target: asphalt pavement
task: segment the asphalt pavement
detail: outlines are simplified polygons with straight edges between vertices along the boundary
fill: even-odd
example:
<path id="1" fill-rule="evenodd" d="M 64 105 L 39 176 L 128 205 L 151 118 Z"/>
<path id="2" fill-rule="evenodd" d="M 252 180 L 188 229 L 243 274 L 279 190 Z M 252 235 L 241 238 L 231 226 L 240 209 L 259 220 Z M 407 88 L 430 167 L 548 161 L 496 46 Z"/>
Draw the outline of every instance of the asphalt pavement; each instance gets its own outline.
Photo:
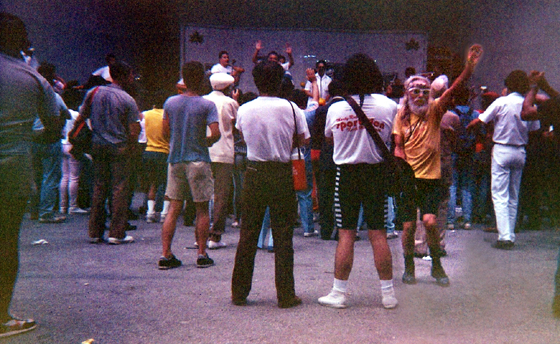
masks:
<path id="1" fill-rule="evenodd" d="M 539 231 L 520 231 L 514 250 L 506 251 L 491 248 L 497 234 L 483 232 L 481 226 L 475 225 L 472 230 L 449 231 L 447 235 L 447 256 L 442 261 L 452 284 L 446 288 L 439 287 L 430 275 L 430 261 L 416 259 L 417 285 L 404 285 L 401 281 L 403 262 L 400 239 L 389 240 L 393 255 L 395 289 L 399 304 L 394 310 L 383 309 L 379 282 L 366 232 L 360 232 L 361 241 L 356 242 L 354 266 L 349 281 L 349 308 L 337 310 L 318 305 L 317 298 L 326 295 L 332 288 L 335 241 L 323 241 L 316 237 L 304 238 L 302 228 L 297 228 L 294 235 L 296 292 L 303 300 L 303 305 L 289 309 L 277 308 L 274 280 L 274 253 L 258 250 L 252 289 L 247 307 L 233 306 L 230 301 L 231 275 L 240 230 L 229 226 L 223 238 L 228 247 L 208 252 L 217 265 L 206 269 L 196 269 L 196 251 L 190 248 L 195 240 L 193 227 L 179 226 L 173 244 L 174 253 L 183 263 L 182 267 L 166 271 L 157 270 L 157 262 L 161 253 L 161 223 L 148 224 L 144 220 L 130 221 L 139 228 L 129 233 L 136 239 L 135 243 L 117 246 L 89 244 L 87 233 L 87 215 L 70 215 L 64 224 L 40 224 L 25 217 L 20 238 L 20 271 L 12 304 L 12 313 L 21 317 L 33 317 L 40 326 L 34 331 L 4 339 L 0 343 L 81 343 L 89 340 L 95 344 L 256 343 L 482 343 L 514 343 L 541 344 L 560 343 L 560 321 L 552 317 L 551 304 L 560 232 L 549 227 Z M 43 244 L 32 244 L 43 239 Z"/>

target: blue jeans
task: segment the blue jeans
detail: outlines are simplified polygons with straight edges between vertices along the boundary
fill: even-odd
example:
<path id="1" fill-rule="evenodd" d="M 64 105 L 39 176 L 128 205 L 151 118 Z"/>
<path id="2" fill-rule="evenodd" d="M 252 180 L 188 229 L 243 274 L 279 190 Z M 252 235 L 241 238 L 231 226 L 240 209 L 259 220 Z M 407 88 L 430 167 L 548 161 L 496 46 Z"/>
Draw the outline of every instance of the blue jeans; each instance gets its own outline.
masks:
<path id="1" fill-rule="evenodd" d="M 264 243 L 266 238 L 266 237 L 270 229 L 270 209 L 271 208 L 267 207 L 265 213 L 259 237 L 257 247 L 262 248 L 266 245 Z M 268 242 L 268 247 L 271 248 L 274 246 L 273 239 L 272 231 L 271 231 Z"/>
<path id="2" fill-rule="evenodd" d="M 466 157 L 459 157 L 453 156 L 454 164 L 452 179 L 452 184 L 449 189 L 450 193 L 450 197 L 448 207 L 448 223 L 454 223 L 456 218 L 455 212 L 457 201 L 457 189 L 461 192 L 462 207 L 463 215 L 465 222 L 471 222 L 472 206 L 472 192 L 474 188 L 473 175 L 473 166 L 474 162 L 472 156 Z"/>
<path id="3" fill-rule="evenodd" d="M 314 233 L 313 210 L 312 194 L 313 184 L 313 174 L 311 160 L 311 151 L 309 147 L 306 147 L 301 150 L 305 161 L 306 176 L 308 189 L 301 191 L 297 191 L 296 193 L 298 200 L 300 215 L 301 222 L 305 233 Z"/>
<path id="4" fill-rule="evenodd" d="M 62 146 L 60 141 L 53 143 L 33 143 L 32 148 L 32 159 L 34 178 L 37 190 L 32 200 L 32 210 L 38 210 L 39 216 L 41 217 L 53 215 L 57 208 L 57 198 L 59 194 L 59 188 L 62 175 Z"/>

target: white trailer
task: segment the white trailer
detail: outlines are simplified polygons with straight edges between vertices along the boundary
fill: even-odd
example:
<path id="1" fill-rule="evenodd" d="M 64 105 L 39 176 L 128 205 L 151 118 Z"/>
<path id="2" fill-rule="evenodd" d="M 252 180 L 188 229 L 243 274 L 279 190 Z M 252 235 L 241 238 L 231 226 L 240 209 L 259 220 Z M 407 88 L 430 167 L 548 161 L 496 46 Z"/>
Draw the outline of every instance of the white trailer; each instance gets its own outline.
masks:
<path id="1" fill-rule="evenodd" d="M 400 78 L 404 79 L 404 70 L 408 67 L 413 67 L 419 72 L 425 71 L 427 62 L 427 34 L 422 32 L 400 31 L 343 31 L 272 29 L 213 27 L 205 27 L 186 24 L 181 26 L 181 66 L 184 62 L 193 60 L 200 61 L 208 68 L 217 63 L 219 51 L 228 51 L 231 63 L 244 68 L 246 72 L 242 75 L 239 86 L 244 92 L 257 91 L 252 79 L 251 72 L 254 65 L 252 61 L 256 41 L 261 39 L 263 47 L 260 53 L 264 55 L 273 50 L 287 57 L 285 53 L 286 42 L 292 46 L 295 63 L 290 70 L 297 88 L 305 79 L 305 68 L 314 67 L 317 60 L 325 60 L 330 63 L 342 63 L 353 53 L 365 53 L 375 59 L 381 71 L 386 75 L 398 74 Z"/>

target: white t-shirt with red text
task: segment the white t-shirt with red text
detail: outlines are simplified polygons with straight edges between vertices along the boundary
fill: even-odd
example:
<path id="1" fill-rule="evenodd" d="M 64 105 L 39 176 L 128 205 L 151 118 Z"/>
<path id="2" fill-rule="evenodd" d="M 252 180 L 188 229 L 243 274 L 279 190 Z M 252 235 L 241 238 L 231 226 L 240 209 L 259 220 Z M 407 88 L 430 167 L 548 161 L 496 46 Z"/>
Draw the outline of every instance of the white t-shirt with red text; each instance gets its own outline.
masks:
<path id="1" fill-rule="evenodd" d="M 333 137 L 334 145 L 334 149 L 333 160 L 337 165 L 365 163 L 372 164 L 378 163 L 383 161 L 381 152 L 365 128 L 361 124 L 359 119 L 349 104 L 345 101 L 340 101 L 330 106 L 327 114 L 325 130 L 325 137 Z M 385 96 L 380 94 L 373 94 L 364 96 L 364 101 L 362 109 L 385 143 L 389 143 L 391 137 L 393 122 L 397 112 L 397 104 L 393 101 Z M 360 101 L 358 96 L 352 96 L 359 105 Z"/>

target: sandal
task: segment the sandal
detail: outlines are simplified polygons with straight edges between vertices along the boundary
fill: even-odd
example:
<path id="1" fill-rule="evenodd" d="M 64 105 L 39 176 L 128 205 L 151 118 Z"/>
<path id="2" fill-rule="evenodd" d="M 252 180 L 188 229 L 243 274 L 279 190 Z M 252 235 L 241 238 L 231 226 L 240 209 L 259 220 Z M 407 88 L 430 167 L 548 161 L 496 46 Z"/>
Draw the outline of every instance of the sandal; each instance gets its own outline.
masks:
<path id="1" fill-rule="evenodd" d="M 6 337 L 11 336 L 33 330 L 37 327 L 37 323 L 31 319 L 23 320 L 12 318 L 12 319 L 0 325 L 0 337 Z"/>

